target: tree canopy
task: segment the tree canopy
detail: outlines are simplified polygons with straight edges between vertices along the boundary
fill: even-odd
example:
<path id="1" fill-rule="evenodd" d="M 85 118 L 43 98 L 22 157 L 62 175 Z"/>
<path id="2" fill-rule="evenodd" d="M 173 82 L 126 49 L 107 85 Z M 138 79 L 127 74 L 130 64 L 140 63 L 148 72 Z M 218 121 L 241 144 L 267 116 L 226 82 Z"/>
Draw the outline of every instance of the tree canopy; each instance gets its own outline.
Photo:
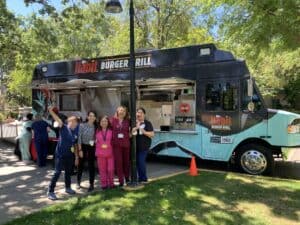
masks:
<path id="1" fill-rule="evenodd" d="M 300 18 L 299 14 L 300 4 L 299 0 L 253 0 L 249 1 L 241 0 L 135 0 L 135 13 L 136 49 L 158 49 L 205 43 L 216 43 L 218 47 L 231 51 L 238 57 L 246 59 L 251 72 L 258 82 L 260 89 L 264 95 L 276 95 L 279 91 L 284 91 L 291 106 L 295 107 L 300 98 L 299 84 L 300 80 Z M 108 14 L 104 11 L 104 0 L 95 1 L 83 0 L 61 0 L 61 5 L 58 9 L 47 0 L 23 0 L 27 5 L 34 4 L 40 4 L 41 8 L 38 13 L 22 17 L 17 17 L 11 12 L 7 8 L 4 0 L 0 0 L 0 45 L 1 69 L 6 68 L 9 78 L 8 83 L 10 98 L 20 103 L 30 104 L 30 90 L 31 76 L 34 66 L 43 61 L 48 61 L 75 58 L 95 57 L 125 53 L 129 52 L 129 28 L 128 5 L 122 5 L 125 9 L 123 13 L 117 16 Z"/>

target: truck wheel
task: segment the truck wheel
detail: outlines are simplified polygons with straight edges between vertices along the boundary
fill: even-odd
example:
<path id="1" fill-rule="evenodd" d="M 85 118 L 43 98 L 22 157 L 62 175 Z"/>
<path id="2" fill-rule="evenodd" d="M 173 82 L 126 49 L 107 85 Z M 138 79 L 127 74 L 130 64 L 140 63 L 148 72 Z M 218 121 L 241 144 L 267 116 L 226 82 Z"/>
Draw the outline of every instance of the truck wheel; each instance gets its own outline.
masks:
<path id="1" fill-rule="evenodd" d="M 237 158 L 237 162 L 240 168 L 245 172 L 249 174 L 255 175 L 268 174 L 272 174 L 274 169 L 274 160 L 271 151 L 269 150 L 265 147 L 260 145 L 254 144 L 246 144 L 239 149 Z"/>

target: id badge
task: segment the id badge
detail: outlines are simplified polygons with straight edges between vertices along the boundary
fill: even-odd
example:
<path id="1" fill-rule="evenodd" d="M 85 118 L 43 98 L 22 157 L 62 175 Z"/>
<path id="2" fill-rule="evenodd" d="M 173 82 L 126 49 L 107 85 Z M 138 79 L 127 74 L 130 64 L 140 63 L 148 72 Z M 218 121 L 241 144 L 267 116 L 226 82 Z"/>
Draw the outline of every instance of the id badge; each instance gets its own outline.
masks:
<path id="1" fill-rule="evenodd" d="M 71 150 L 72 153 L 74 153 L 74 147 L 72 146 L 70 150 Z"/>
<path id="2" fill-rule="evenodd" d="M 94 146 L 94 141 L 92 140 L 89 141 L 90 146 Z"/>
<path id="3" fill-rule="evenodd" d="M 107 144 L 102 144 L 101 147 L 103 149 L 107 149 Z"/>
<path id="4" fill-rule="evenodd" d="M 123 139 L 124 138 L 124 134 L 123 133 L 119 133 L 118 136 L 119 139 Z"/>

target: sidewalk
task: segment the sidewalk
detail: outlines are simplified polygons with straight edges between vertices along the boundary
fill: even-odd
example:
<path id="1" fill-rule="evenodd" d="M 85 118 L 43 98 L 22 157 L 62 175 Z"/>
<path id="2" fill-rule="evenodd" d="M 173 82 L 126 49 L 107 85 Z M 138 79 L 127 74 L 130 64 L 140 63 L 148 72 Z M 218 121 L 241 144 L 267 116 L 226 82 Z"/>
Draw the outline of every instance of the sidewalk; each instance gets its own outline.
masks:
<path id="1" fill-rule="evenodd" d="M 300 164 L 300 148 L 296 148 L 292 149 L 292 150 L 290 154 L 289 153 L 288 161 L 299 162 Z"/>
<path id="2" fill-rule="evenodd" d="M 58 202 L 62 202 L 70 197 L 64 193 L 64 174 L 62 173 L 56 188 L 56 192 L 60 200 L 54 202 L 47 199 L 46 194 L 47 189 L 53 170 L 52 164 L 50 161 L 47 167 L 43 168 L 38 168 L 34 163 L 27 165 L 22 162 L 18 161 L 13 152 L 13 145 L 1 142 L 0 143 L 0 199 L 1 203 L 0 208 L 0 225 L 10 220 L 32 212 L 40 210 L 41 208 Z M 151 179 L 186 170 L 187 167 L 175 165 L 167 165 L 159 163 L 148 163 L 148 170 L 149 178 Z M 87 194 L 88 182 L 87 171 L 84 174 L 82 186 L 85 187 L 78 191 L 76 196 Z M 99 184 L 98 177 L 96 177 L 95 186 L 95 190 L 99 189 Z M 75 181 L 76 179 L 73 175 L 72 179 L 73 183 L 72 187 L 75 189 Z"/>

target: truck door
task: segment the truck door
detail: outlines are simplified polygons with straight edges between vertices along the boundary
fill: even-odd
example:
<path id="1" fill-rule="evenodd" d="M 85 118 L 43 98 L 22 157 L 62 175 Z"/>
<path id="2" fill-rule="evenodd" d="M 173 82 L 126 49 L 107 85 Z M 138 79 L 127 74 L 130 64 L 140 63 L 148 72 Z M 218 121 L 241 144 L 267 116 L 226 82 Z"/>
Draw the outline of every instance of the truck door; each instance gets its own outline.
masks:
<path id="1" fill-rule="evenodd" d="M 267 131 L 267 110 L 260 94 L 257 87 L 252 79 L 246 79 L 241 81 L 241 115 L 240 120 L 241 120 L 240 124 L 242 132 L 260 123 L 263 125 L 258 128 L 255 133 L 256 137 L 264 138 L 268 138 Z M 247 138 L 247 132 L 245 132 L 245 138 Z"/>
<path id="2" fill-rule="evenodd" d="M 240 123 L 239 116 L 239 87 L 240 85 L 238 80 L 211 80 L 204 82 L 201 86 L 202 105 L 201 109 L 202 137 L 202 155 L 204 159 L 223 160 L 227 160 L 229 152 L 231 152 L 232 144 L 234 140 L 234 134 L 239 132 Z"/>

